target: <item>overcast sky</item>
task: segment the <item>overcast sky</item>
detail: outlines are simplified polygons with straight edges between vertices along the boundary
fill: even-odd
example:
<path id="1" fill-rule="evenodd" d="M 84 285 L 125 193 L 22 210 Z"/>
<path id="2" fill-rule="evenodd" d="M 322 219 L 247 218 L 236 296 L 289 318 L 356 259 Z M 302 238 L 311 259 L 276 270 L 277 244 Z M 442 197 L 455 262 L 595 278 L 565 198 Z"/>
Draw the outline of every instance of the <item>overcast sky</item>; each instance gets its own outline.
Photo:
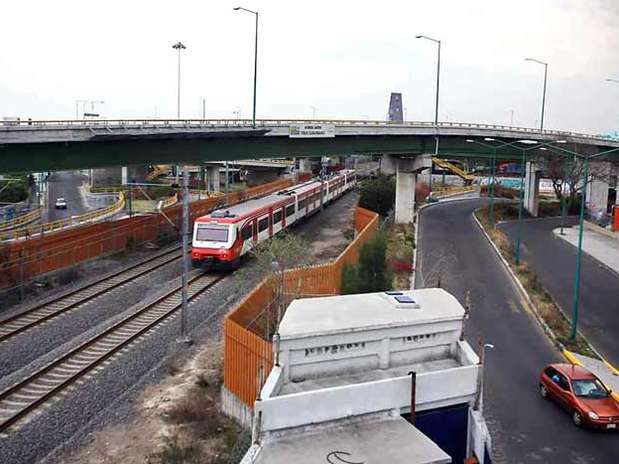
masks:
<path id="1" fill-rule="evenodd" d="M 241 6 L 260 11 L 257 114 L 259 118 L 311 117 L 314 105 L 317 117 L 385 119 L 390 91 L 402 92 L 407 120 L 433 120 L 436 61 L 436 45 L 413 37 L 420 33 L 443 40 L 440 120 L 509 124 L 513 115 L 514 124 L 532 127 L 539 121 L 544 66 L 523 61 L 526 56 L 550 62 L 546 122 L 548 128 L 604 133 L 619 129 L 619 85 L 605 82 L 606 77 L 619 77 L 619 0 L 506 0 L 308 1 L 242 0 Z M 43 118 L 74 118 L 76 99 L 103 100 L 105 104 L 94 107 L 108 118 L 175 117 L 176 111 L 177 56 L 171 45 L 180 39 L 187 47 L 182 56 L 181 117 L 200 117 L 202 96 L 206 99 L 207 118 L 231 118 L 237 106 L 244 118 L 252 115 L 254 16 L 231 10 L 238 2 L 225 0 L 210 1 L 108 0 L 101 2 L 77 0 L 2 1 L 0 28 L 0 116 Z"/>

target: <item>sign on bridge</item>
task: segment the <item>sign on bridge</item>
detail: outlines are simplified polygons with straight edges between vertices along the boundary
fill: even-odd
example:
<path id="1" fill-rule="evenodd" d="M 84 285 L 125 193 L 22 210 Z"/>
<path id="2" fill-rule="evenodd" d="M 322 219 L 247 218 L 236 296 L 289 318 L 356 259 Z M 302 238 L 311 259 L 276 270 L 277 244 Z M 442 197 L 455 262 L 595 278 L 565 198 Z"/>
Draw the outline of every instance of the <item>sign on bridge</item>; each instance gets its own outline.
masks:
<path id="1" fill-rule="evenodd" d="M 291 124 L 289 127 L 289 134 L 290 138 L 330 138 L 335 137 L 335 124 Z"/>

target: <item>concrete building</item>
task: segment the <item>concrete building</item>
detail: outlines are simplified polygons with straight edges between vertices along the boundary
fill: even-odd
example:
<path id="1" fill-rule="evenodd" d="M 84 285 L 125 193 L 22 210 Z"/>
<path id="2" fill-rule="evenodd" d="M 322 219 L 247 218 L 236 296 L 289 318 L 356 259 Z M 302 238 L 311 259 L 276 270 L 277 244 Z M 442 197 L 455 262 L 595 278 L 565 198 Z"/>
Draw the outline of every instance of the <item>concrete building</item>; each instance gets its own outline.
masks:
<path id="1" fill-rule="evenodd" d="M 319 462 L 459 463 L 474 454 L 481 463 L 488 462 L 489 436 L 479 407 L 482 371 L 477 355 L 462 337 L 465 310 L 453 296 L 441 289 L 418 290 L 302 299 L 293 301 L 282 319 L 274 345 L 275 363 L 254 406 L 253 437 L 254 443 L 242 462 L 246 464 L 312 463 Z"/>

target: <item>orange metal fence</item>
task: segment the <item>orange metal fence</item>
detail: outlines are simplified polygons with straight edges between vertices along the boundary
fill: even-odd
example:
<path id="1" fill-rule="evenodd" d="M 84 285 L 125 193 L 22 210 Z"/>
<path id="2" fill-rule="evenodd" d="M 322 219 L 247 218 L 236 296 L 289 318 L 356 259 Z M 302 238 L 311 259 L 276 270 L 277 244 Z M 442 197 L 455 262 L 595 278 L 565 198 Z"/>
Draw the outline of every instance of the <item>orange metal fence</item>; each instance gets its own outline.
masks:
<path id="1" fill-rule="evenodd" d="M 273 282 L 264 280 L 245 298 L 234 307 L 225 318 L 224 331 L 224 384 L 227 389 L 238 397 L 248 406 L 252 408 L 261 384 L 258 374 L 262 366 L 265 370 L 262 380 L 266 379 L 273 363 L 272 346 L 264 329 L 257 322 L 273 302 L 275 291 Z M 295 297 L 339 294 L 341 290 L 341 280 L 342 270 L 345 264 L 353 264 L 358 262 L 360 249 L 378 231 L 379 221 L 378 214 L 357 206 L 355 217 L 355 228 L 357 235 L 344 251 L 331 263 L 285 271 L 283 276 L 284 306 Z"/>
<path id="2" fill-rule="evenodd" d="M 26 240 L 0 244 L 0 291 L 16 287 L 38 276 L 77 265 L 92 259 L 124 251 L 130 246 L 154 240 L 163 235 L 176 235 L 181 221 L 182 205 L 176 204 L 165 209 L 165 214 L 170 221 L 161 215 L 140 216 L 114 221 L 102 222 L 65 230 Z M 233 204 L 273 192 L 291 186 L 293 182 L 289 179 L 284 179 L 231 194 L 228 201 Z M 224 197 L 214 197 L 190 203 L 190 222 L 224 204 Z"/>

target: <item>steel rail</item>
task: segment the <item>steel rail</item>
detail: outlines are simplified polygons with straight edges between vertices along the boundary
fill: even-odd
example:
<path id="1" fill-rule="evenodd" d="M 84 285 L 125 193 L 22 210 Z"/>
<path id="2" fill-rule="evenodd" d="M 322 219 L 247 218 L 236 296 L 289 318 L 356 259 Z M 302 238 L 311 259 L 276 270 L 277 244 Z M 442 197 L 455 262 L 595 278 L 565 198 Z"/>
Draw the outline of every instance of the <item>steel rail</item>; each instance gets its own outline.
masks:
<path id="1" fill-rule="evenodd" d="M 0 432 L 4 432 L 17 422 L 33 412 L 50 399 L 76 382 L 102 363 L 176 312 L 181 306 L 180 295 L 181 287 L 177 286 L 142 308 L 91 338 L 22 380 L 0 393 Z M 225 274 L 216 276 L 201 274 L 190 279 L 190 302 L 225 278 Z"/>
<path id="2" fill-rule="evenodd" d="M 39 304 L 25 311 L 0 321 L 0 343 L 69 311 L 107 292 L 156 270 L 180 258 L 179 247 L 178 246 L 152 257 L 146 259 L 127 268 L 121 269 L 66 293 L 51 301 Z"/>

